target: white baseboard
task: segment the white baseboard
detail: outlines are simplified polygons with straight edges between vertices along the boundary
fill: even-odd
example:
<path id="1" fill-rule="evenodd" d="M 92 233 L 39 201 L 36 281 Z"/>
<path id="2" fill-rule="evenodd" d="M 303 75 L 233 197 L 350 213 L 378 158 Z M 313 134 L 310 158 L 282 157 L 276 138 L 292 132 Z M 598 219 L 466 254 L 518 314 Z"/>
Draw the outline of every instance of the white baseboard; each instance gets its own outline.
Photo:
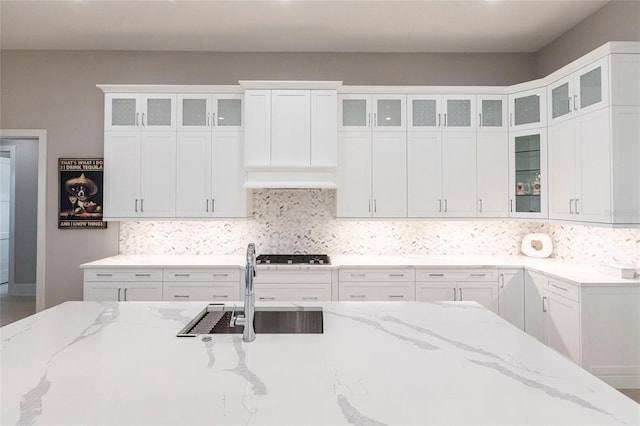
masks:
<path id="1" fill-rule="evenodd" d="M 11 284 L 9 284 L 8 294 L 14 296 L 36 296 L 36 283 L 23 283 L 15 284 L 17 283 Z"/>

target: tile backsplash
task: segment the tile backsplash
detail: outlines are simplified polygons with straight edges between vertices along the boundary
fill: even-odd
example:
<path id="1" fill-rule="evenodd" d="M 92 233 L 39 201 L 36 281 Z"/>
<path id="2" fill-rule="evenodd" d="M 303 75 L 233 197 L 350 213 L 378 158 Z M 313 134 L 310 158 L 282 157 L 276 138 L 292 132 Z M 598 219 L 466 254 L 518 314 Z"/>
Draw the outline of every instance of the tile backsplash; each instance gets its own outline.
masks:
<path id="1" fill-rule="evenodd" d="M 583 263 L 619 263 L 640 268 L 640 229 L 610 229 L 590 226 L 511 221 L 403 220 L 339 220 L 335 218 L 336 198 L 335 190 L 264 190 L 253 190 L 253 217 L 248 220 L 219 221 L 153 221 L 121 222 L 120 227 L 120 253 L 126 254 L 244 254 L 248 242 L 255 242 L 259 253 L 279 253 L 302 252 L 308 253 L 401 255 L 406 254 L 445 255 L 451 254 L 514 255 L 519 253 L 522 237 L 528 233 L 537 232 L 549 234 L 554 244 L 552 257 Z"/>

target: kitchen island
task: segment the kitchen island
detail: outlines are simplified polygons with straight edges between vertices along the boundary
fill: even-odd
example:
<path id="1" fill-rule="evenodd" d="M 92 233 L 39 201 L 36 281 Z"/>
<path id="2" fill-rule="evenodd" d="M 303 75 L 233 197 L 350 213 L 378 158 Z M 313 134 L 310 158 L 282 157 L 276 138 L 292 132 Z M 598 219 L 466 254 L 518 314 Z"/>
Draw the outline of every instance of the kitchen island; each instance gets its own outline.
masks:
<path id="1" fill-rule="evenodd" d="M 242 335 L 220 335 L 178 338 L 175 334 L 207 305 L 202 302 L 68 302 L 1 328 L 1 424 L 69 425 L 224 424 L 353 424 L 357 425 L 408 424 L 640 424 L 640 406 L 549 348 L 475 302 L 439 303 L 395 302 L 368 303 L 346 302 L 311 303 L 324 308 L 324 334 L 290 335 L 260 334 L 253 343 L 242 343 Z"/>

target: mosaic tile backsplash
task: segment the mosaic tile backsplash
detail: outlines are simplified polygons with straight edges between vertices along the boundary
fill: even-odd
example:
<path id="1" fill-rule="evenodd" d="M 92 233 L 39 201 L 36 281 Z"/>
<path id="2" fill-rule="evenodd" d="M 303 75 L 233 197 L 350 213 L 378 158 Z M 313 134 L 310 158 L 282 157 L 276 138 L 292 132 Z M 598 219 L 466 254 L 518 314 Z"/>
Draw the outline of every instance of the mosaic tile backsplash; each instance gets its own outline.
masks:
<path id="1" fill-rule="evenodd" d="M 304 253 L 402 255 L 466 255 L 470 254 L 493 255 L 515 255 L 519 253 L 522 237 L 531 232 L 547 233 L 552 239 L 555 248 L 551 257 L 582 263 L 617 263 L 640 268 L 640 229 L 611 229 L 589 226 L 507 221 L 340 220 L 335 219 L 336 203 L 336 190 L 282 190 L 267 189 L 253 191 L 253 217 L 248 220 L 218 221 L 155 221 L 121 222 L 120 227 L 120 253 L 125 254 L 245 254 L 247 242 L 255 242 L 259 253 Z"/>

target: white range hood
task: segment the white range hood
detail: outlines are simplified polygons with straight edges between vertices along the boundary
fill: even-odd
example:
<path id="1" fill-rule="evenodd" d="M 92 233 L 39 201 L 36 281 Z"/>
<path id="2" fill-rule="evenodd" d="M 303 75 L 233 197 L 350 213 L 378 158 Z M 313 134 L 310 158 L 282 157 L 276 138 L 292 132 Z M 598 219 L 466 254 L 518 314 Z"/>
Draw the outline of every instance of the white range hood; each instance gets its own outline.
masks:
<path id="1" fill-rule="evenodd" d="M 271 167 L 246 167 L 246 181 L 244 185 L 245 188 L 272 188 L 293 189 L 314 188 L 333 189 L 337 187 L 335 180 L 335 167 Z"/>

